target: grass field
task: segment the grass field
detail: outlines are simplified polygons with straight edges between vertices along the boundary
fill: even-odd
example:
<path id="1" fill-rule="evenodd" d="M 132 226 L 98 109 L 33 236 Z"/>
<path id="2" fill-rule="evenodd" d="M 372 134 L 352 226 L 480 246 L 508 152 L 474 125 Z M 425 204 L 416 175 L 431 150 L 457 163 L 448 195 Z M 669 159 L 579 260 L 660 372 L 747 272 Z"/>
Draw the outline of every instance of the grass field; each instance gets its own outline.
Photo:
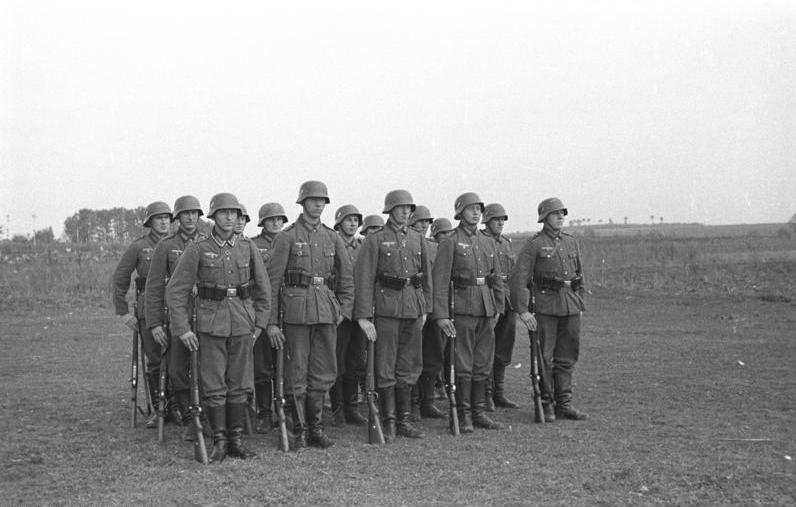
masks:
<path id="1" fill-rule="evenodd" d="M 604 290 L 592 294 L 584 321 L 582 357 L 575 376 L 578 406 L 592 414 L 589 422 L 530 423 L 527 339 L 519 335 L 514 367 L 506 373 L 510 396 L 524 401 L 521 410 L 501 410 L 494 416 L 512 429 L 451 438 L 440 421 L 420 423 L 429 436 L 422 442 L 403 439 L 384 447 L 367 445 L 365 429 L 327 428 L 338 445 L 326 451 L 310 449 L 298 453 L 280 454 L 273 436 L 253 436 L 248 441 L 260 456 L 248 461 L 230 460 L 206 468 L 192 461 L 192 447 L 177 440 L 179 427 L 167 426 L 167 443 L 158 445 L 154 430 L 128 428 L 128 367 L 130 337 L 107 311 L 56 311 L 21 317 L 7 312 L 0 314 L 4 353 L 0 362 L 0 390 L 2 394 L 2 504 L 102 505 L 123 504 L 228 505 L 441 505 L 656 505 L 793 505 L 796 501 L 796 371 L 795 311 L 792 303 L 713 296 L 684 298 Z"/>

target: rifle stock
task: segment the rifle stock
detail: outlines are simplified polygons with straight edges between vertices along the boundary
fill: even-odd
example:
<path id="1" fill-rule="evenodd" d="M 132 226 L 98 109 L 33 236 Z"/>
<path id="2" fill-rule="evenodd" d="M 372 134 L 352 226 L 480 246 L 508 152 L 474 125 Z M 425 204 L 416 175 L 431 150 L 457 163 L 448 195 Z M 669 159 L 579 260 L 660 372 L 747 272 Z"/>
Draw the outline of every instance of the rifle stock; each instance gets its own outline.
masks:
<path id="1" fill-rule="evenodd" d="M 138 410 L 137 403 L 138 381 L 138 366 L 139 334 L 137 330 L 133 330 L 133 339 L 131 361 L 131 376 L 130 380 L 131 386 L 131 401 L 130 410 L 131 408 L 130 422 L 131 428 L 135 428 L 137 423 L 137 414 Z"/>
<path id="2" fill-rule="evenodd" d="M 202 409 L 199 397 L 199 386 L 198 353 L 192 350 L 190 354 L 191 364 L 191 409 L 195 431 L 194 446 L 194 458 L 199 462 L 206 466 L 209 462 L 206 445 L 204 437 L 201 417 Z"/>
<path id="3" fill-rule="evenodd" d="M 542 399 L 541 378 L 540 368 L 541 364 L 540 351 L 540 345 L 536 332 L 528 330 L 530 342 L 531 364 L 531 379 L 534 408 L 534 421 L 537 423 L 545 423 Z"/>
<path id="4" fill-rule="evenodd" d="M 374 371 L 375 363 L 375 345 L 373 341 L 368 340 L 367 351 L 366 392 L 367 390 L 368 416 L 368 440 L 370 444 L 385 444 L 385 440 L 381 424 L 380 415 L 378 407 L 378 396 L 375 385 L 375 375 Z"/>
<path id="5" fill-rule="evenodd" d="M 158 442 L 164 442 L 164 429 L 166 405 L 167 401 L 166 396 L 168 364 L 168 342 L 166 347 L 162 347 L 159 376 L 158 389 L 158 401 L 156 409 L 157 417 Z M 164 312 L 164 327 L 167 337 L 170 343 L 170 338 L 168 314 L 168 308 Z"/>
<path id="6" fill-rule="evenodd" d="M 289 438 L 286 419 L 285 408 L 284 368 L 285 348 L 286 344 L 281 348 L 276 350 L 277 354 L 276 363 L 276 390 L 275 403 L 279 428 L 279 448 L 284 452 L 289 452 Z M 280 330 L 284 335 L 284 306 L 282 301 L 283 295 L 281 287 L 280 288 L 278 299 L 278 323 Z"/>
<path id="7" fill-rule="evenodd" d="M 458 415 L 456 404 L 455 357 L 456 340 L 455 335 L 448 337 L 448 344 L 449 348 L 448 352 L 449 370 L 448 394 L 449 398 L 449 411 L 450 431 L 453 436 L 460 436 L 460 431 Z M 449 293 L 448 297 L 449 309 L 449 319 L 454 325 L 455 306 L 454 301 L 454 284 L 452 279 L 449 284 Z"/>

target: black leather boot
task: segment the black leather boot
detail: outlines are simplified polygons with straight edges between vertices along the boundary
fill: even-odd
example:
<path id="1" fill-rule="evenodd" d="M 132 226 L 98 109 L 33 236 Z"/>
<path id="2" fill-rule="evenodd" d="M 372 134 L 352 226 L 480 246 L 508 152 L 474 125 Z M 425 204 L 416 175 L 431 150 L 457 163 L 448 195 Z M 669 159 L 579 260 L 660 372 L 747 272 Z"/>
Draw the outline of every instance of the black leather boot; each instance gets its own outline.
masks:
<path id="1" fill-rule="evenodd" d="M 332 386 L 329 392 L 331 407 L 331 425 L 337 427 L 341 427 L 345 425 L 345 417 L 343 409 L 343 399 L 344 399 L 342 379 L 338 377 L 334 384 Z"/>
<path id="2" fill-rule="evenodd" d="M 417 384 L 411 386 L 410 393 L 410 405 L 409 422 L 416 423 L 420 422 L 421 417 L 420 410 L 420 403 L 421 397 L 420 386 Z"/>
<path id="3" fill-rule="evenodd" d="M 495 412 L 495 403 L 493 397 L 493 379 L 491 374 L 485 385 L 485 405 L 486 411 L 491 412 Z"/>
<path id="4" fill-rule="evenodd" d="M 358 384 L 356 379 L 350 380 L 346 380 L 344 379 L 342 383 L 343 398 L 345 421 L 346 423 L 358 426 L 367 426 L 367 419 L 358 412 Z"/>
<path id="5" fill-rule="evenodd" d="M 393 386 L 392 387 L 379 389 L 379 398 L 381 402 L 381 409 L 383 420 L 383 431 L 386 443 L 394 441 L 396 434 L 396 405 L 395 390 Z"/>
<path id="6" fill-rule="evenodd" d="M 415 428 L 412 424 L 410 416 L 411 397 L 412 387 L 404 384 L 405 385 L 396 385 L 394 389 L 395 396 L 397 423 L 396 430 L 396 434 L 403 437 L 420 439 L 425 437 L 424 433 Z"/>
<path id="7" fill-rule="evenodd" d="M 472 383 L 470 379 L 456 378 L 456 405 L 460 426 L 460 433 L 472 433 L 474 430 L 473 421 L 471 415 L 471 403 Z"/>
<path id="8" fill-rule="evenodd" d="M 235 403 L 237 404 L 227 403 L 227 418 L 229 426 L 229 438 L 227 446 L 227 455 L 234 458 L 247 459 L 257 455 L 245 447 L 243 443 L 244 423 L 248 404 L 242 403 Z"/>
<path id="9" fill-rule="evenodd" d="M 543 401 L 543 408 L 544 420 L 548 423 L 555 422 L 556 418 L 554 412 L 554 408 L 552 403 Z"/>
<path id="10" fill-rule="evenodd" d="M 505 397 L 505 370 L 506 366 L 496 362 L 493 368 L 494 390 L 492 397 L 495 406 L 503 408 L 507 408 L 514 409 L 519 408 L 519 405 Z M 487 411 L 489 404 L 489 400 L 487 399 Z M 487 391 L 487 398 L 491 397 Z"/>
<path id="11" fill-rule="evenodd" d="M 155 410 L 157 406 L 159 397 L 159 371 L 154 371 L 150 373 L 146 373 L 148 382 L 149 392 L 153 410 L 147 417 L 145 424 L 146 428 L 153 429 L 157 428 L 158 425 L 157 420 L 157 410 Z"/>
<path id="12" fill-rule="evenodd" d="M 181 437 L 183 441 L 195 441 L 195 429 L 194 427 L 192 413 L 190 409 L 190 392 L 186 390 L 174 391 L 174 399 L 179 408 L 181 416 L 181 425 L 183 428 Z"/>
<path id="13" fill-rule="evenodd" d="M 427 375 L 422 375 L 419 380 L 420 391 L 422 396 L 420 404 L 420 413 L 423 418 L 440 419 L 444 419 L 448 416 L 434 405 L 435 393 L 435 378 Z"/>
<path id="14" fill-rule="evenodd" d="M 306 399 L 307 419 L 309 431 L 307 442 L 310 446 L 318 447 L 324 449 L 331 447 L 335 443 L 324 433 L 323 418 L 323 405 L 325 393 L 321 392 L 308 392 Z"/>
<path id="15" fill-rule="evenodd" d="M 270 432 L 272 428 L 272 412 L 271 408 L 272 394 L 272 385 L 270 379 L 263 382 L 255 384 L 255 395 L 258 409 L 257 420 L 255 427 L 255 433 L 266 434 Z"/>
<path id="16" fill-rule="evenodd" d="M 307 433 L 306 410 L 306 393 L 289 396 L 288 400 L 285 404 L 290 406 L 293 422 L 293 437 L 290 443 L 291 450 L 299 450 L 307 447 Z"/>
<path id="17" fill-rule="evenodd" d="M 225 459 L 227 451 L 227 428 L 226 405 L 207 408 L 208 417 L 213 433 L 213 448 L 209 457 L 209 463 L 217 462 L 220 463 Z"/>
<path id="18" fill-rule="evenodd" d="M 486 413 L 486 400 L 485 402 L 487 380 L 472 381 L 472 423 L 476 427 L 493 430 L 500 430 L 505 428 L 503 424 L 491 420 Z"/>

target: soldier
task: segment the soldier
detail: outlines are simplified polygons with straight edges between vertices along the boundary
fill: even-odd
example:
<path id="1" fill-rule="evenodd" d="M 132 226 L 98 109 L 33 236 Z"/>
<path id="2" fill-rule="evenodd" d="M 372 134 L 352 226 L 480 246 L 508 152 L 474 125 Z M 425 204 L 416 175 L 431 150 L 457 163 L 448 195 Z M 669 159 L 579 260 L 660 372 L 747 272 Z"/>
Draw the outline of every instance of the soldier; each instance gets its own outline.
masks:
<path id="1" fill-rule="evenodd" d="M 243 211 L 236 197 L 229 193 L 219 193 L 211 199 L 208 216 L 215 222 L 208 236 L 188 244 L 166 288 L 166 296 L 171 318 L 172 330 L 190 351 L 199 351 L 200 374 L 204 400 L 213 434 L 213 446 L 210 462 L 222 462 L 227 455 L 243 459 L 256 456 L 242 444 L 247 400 L 252 390 L 252 345 L 267 324 L 270 307 L 270 288 L 261 257 L 253 242 L 243 236 L 234 233 L 236 219 Z M 190 301 L 194 285 L 197 286 L 197 334 L 191 331 Z"/>
<path id="2" fill-rule="evenodd" d="M 149 327 L 145 325 L 145 306 L 144 293 L 151 260 L 156 245 L 168 233 L 172 217 L 171 209 L 165 202 L 155 201 L 146 207 L 143 227 L 151 229 L 131 244 L 124 253 L 113 275 L 114 293 L 114 304 L 117 315 L 121 316 L 121 321 L 131 329 L 140 331 L 141 338 L 146 358 L 146 372 L 151 399 L 156 400 L 161 356 L 160 345 L 156 342 Z M 136 293 L 134 312 L 129 311 L 126 295 L 130 287 L 133 270 L 138 275 L 135 279 Z M 145 423 L 147 428 L 157 428 L 157 416 L 153 411 Z"/>
<path id="3" fill-rule="evenodd" d="M 543 401 L 545 419 L 551 422 L 558 418 L 578 420 L 587 420 L 587 414 L 572 407 L 572 374 L 579 355 L 581 313 L 586 310 L 582 297 L 584 292 L 583 277 L 578 243 L 573 236 L 561 231 L 568 211 L 559 198 L 547 198 L 538 205 L 538 223 L 543 223 L 543 229 L 526 242 L 520 252 L 510 280 L 511 298 L 519 317 L 529 330 L 538 330 L 545 368 L 547 386 L 553 386 L 555 400 L 546 397 Z M 530 308 L 531 296 L 534 302 L 535 317 Z"/>
<path id="4" fill-rule="evenodd" d="M 174 218 L 178 223 L 178 230 L 166 236 L 157 244 L 152 255 L 145 293 L 145 312 L 146 324 L 159 346 L 168 348 L 168 371 L 175 401 L 179 410 L 183 427 L 183 440 L 191 441 L 195 437 L 190 410 L 190 352 L 173 333 L 170 340 L 165 328 L 170 324 L 166 321 L 165 287 L 187 245 L 197 239 L 199 218 L 203 214 L 198 198 L 187 195 L 176 199 L 174 209 Z"/>
<path id="5" fill-rule="evenodd" d="M 347 317 L 339 325 L 337 329 L 337 343 L 336 347 L 337 375 L 336 382 L 330 391 L 333 419 L 333 423 L 337 426 L 341 426 L 346 423 L 356 425 L 367 425 L 367 420 L 357 411 L 358 389 L 358 378 L 365 372 L 366 354 L 366 342 L 358 325 Z M 335 229 L 343 242 L 352 265 L 355 266 L 362 244 L 362 238 L 355 236 L 362 222 L 362 215 L 355 206 L 348 204 L 338 208 L 335 214 Z"/>
<path id="6" fill-rule="evenodd" d="M 246 208 L 243 204 L 240 204 L 241 214 L 237 218 L 235 223 L 234 232 L 236 234 L 243 235 L 246 226 L 251 220 Z"/>
<path id="7" fill-rule="evenodd" d="M 423 366 L 420 381 L 420 415 L 425 418 L 447 418 L 446 414 L 438 409 L 434 404 L 435 394 L 435 387 L 443 370 L 445 359 L 445 339 L 438 325 L 430 318 L 423 327 L 423 341 L 422 348 Z M 439 242 L 454 233 L 454 228 L 447 218 L 436 218 L 431 225 L 431 234 L 433 239 L 427 241 L 426 245 L 432 269 L 436 256 Z"/>
<path id="8" fill-rule="evenodd" d="M 494 411 L 495 406 L 506 408 L 519 408 L 518 404 L 506 398 L 504 380 L 506 367 L 510 364 L 515 340 L 516 324 L 516 317 L 509 296 L 507 289 L 504 312 L 500 314 L 494 331 L 495 335 L 495 351 L 493 369 L 487 384 L 486 400 L 488 411 Z M 503 228 L 508 218 L 505 208 L 501 204 L 494 203 L 486 205 L 482 221 L 486 226 L 480 233 L 494 241 L 502 273 L 501 277 L 507 287 L 508 276 L 514 267 L 515 256 L 512 250 L 511 239 L 502 235 Z"/>
<path id="9" fill-rule="evenodd" d="M 477 229 L 484 206 L 477 194 L 470 192 L 460 195 L 455 202 L 455 219 L 460 221 L 453 235 L 440 243 L 433 268 L 434 305 L 433 317 L 446 336 L 456 336 L 455 358 L 457 410 L 461 423 L 461 432 L 472 433 L 475 426 L 488 429 L 502 429 L 503 425 L 490 419 L 485 410 L 486 381 L 491 371 L 494 354 L 494 326 L 499 315 L 503 312 L 505 300 L 502 274 L 494 242 L 481 235 Z M 453 286 L 454 316 L 450 313 L 449 301 L 451 281 Z"/>
<path id="10" fill-rule="evenodd" d="M 259 433 L 268 433 L 272 427 L 272 405 L 274 364 L 273 350 L 270 341 L 265 336 L 255 341 L 254 352 L 254 376 L 255 398 L 258 409 L 258 416 L 255 431 Z M 267 269 L 271 256 L 275 237 L 282 229 L 287 220 L 286 212 L 280 203 L 271 202 L 262 205 L 259 211 L 258 225 L 262 228 L 261 234 L 252 239 L 255 244 Z"/>
<path id="11" fill-rule="evenodd" d="M 268 270 L 274 299 L 282 293 L 280 304 L 284 305 L 284 334 L 280 331 L 278 305 L 275 299 L 271 313 L 267 333 L 273 347 L 281 348 L 286 340 L 288 351 L 285 364 L 287 390 L 292 394 L 287 401 L 293 414 L 295 436 L 293 443 L 295 449 L 311 445 L 323 448 L 331 447 L 335 443 L 325 434 L 322 420 L 324 396 L 336 380 L 336 327 L 346 318 L 350 318 L 353 299 L 352 265 L 342 240 L 336 233 L 321 222 L 321 215 L 329 199 L 326 185 L 319 181 L 307 181 L 301 185 L 297 202 L 304 209 L 297 220 L 276 237 Z"/>
<path id="12" fill-rule="evenodd" d="M 364 217 L 360 233 L 362 236 L 366 236 L 376 231 L 381 229 L 385 225 L 384 221 L 381 216 L 377 215 L 369 215 Z"/>
<path id="13" fill-rule="evenodd" d="M 356 266 L 356 295 L 354 316 L 369 340 L 375 341 L 375 359 L 376 381 L 382 405 L 386 440 L 393 440 L 396 435 L 412 438 L 423 438 L 424 434 L 410 423 L 410 393 L 422 370 L 422 327 L 431 309 L 431 286 L 428 274 L 431 266 L 424 240 L 419 233 L 407 226 L 410 213 L 416 209 L 411 196 L 407 190 L 394 190 L 386 194 L 383 213 L 389 214 L 386 226 L 366 238 Z"/>

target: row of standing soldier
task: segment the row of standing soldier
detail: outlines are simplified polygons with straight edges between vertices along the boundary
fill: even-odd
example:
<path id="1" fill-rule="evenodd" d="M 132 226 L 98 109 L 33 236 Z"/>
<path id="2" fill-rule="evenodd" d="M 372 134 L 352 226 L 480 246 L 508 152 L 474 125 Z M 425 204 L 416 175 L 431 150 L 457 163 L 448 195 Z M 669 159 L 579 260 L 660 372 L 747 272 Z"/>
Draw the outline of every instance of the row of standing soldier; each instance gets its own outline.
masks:
<path id="1" fill-rule="evenodd" d="M 517 408 L 505 395 L 504 376 L 514 345 L 516 315 L 532 332 L 538 325 L 545 367 L 544 420 L 587 418 L 571 406 L 571 374 L 577 360 L 583 287 L 579 253 L 575 239 L 561 231 L 567 210 L 556 197 L 539 204 L 539 221 L 545 228 L 526 242 L 515 265 L 510 240 L 501 234 L 508 215 L 500 204 L 484 205 L 475 193 L 463 193 L 454 204 L 456 228 L 446 219 L 433 220 L 426 207 L 415 205 L 409 192 L 396 189 L 385 196 L 386 224 L 373 215 L 364 218 L 353 205 L 339 207 L 332 230 L 321 223 L 321 214 L 330 200 L 324 183 L 310 180 L 301 185 L 297 202 L 303 209 L 298 219 L 283 230 L 287 217 L 281 205 L 269 202 L 261 207 L 258 218 L 263 233 L 250 240 L 240 233 L 250 217 L 232 193 L 217 194 L 211 201 L 208 216 L 216 222 L 208 236 L 197 235 L 201 206 L 194 196 L 183 196 L 175 202 L 174 214 L 162 201 L 148 205 L 144 225 L 151 230 L 127 249 L 114 275 L 116 311 L 127 325 L 141 332 L 151 396 L 154 400 L 162 350 L 168 347 L 168 370 L 175 416 L 182 420 L 185 440 L 195 439 L 189 413 L 189 351 L 199 351 L 203 399 L 214 438 L 210 461 L 222 461 L 227 455 L 244 458 L 255 455 L 242 442 L 248 397 L 253 394 L 258 411 L 256 432 L 270 432 L 274 352 L 285 349 L 285 380 L 288 388 L 287 407 L 292 419 L 292 448 L 333 446 L 323 426 L 324 397 L 330 393 L 333 423 L 367 424 L 357 409 L 358 380 L 364 376 L 366 339 L 375 342 L 375 374 L 387 442 L 398 436 L 423 439 L 424 434 L 414 425 L 413 400 L 423 418 L 446 418 L 434 405 L 434 386 L 443 371 L 446 337 L 458 339 L 452 354 L 455 368 L 456 410 L 463 432 L 504 427 L 486 414 L 497 406 Z M 136 312 L 129 313 L 125 297 L 133 270 L 137 273 Z M 190 329 L 194 293 L 197 297 L 197 329 Z M 167 236 L 171 219 L 180 223 L 176 232 Z M 433 240 L 424 238 L 430 223 Z M 361 225 L 364 240 L 355 234 Z M 536 315 L 529 304 L 536 299 Z"/>

